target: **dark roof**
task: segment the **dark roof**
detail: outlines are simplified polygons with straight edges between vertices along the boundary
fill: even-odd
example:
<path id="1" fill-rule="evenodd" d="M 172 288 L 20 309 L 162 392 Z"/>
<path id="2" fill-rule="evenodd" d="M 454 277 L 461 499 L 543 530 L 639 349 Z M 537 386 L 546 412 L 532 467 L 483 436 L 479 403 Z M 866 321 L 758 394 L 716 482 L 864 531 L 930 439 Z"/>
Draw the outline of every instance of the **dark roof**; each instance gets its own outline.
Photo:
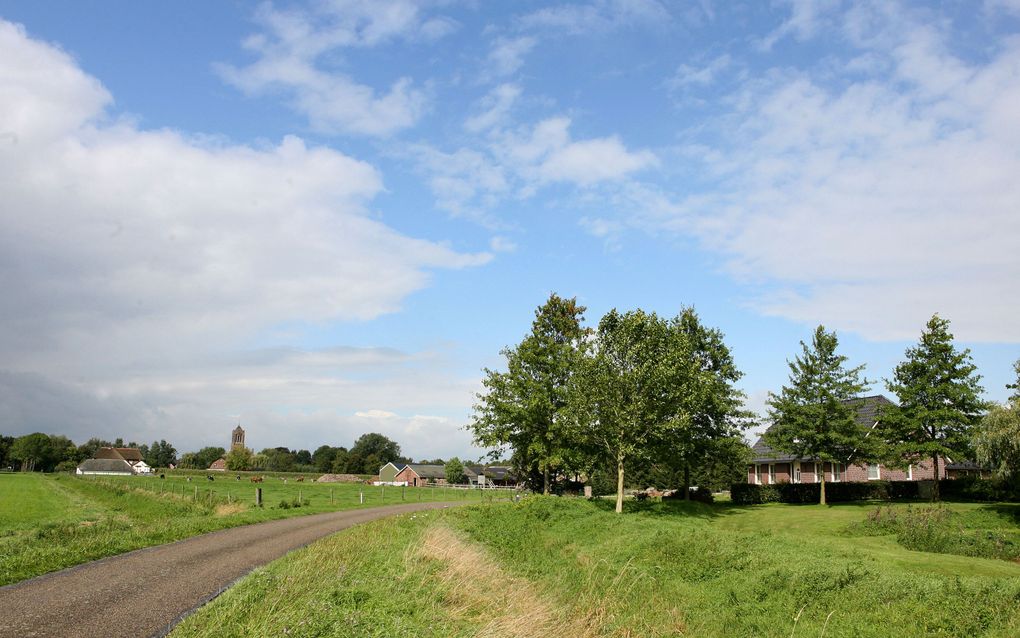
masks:
<path id="1" fill-rule="evenodd" d="M 879 412 L 883 407 L 895 405 L 885 397 L 881 395 L 876 395 L 843 402 L 849 404 L 857 404 L 857 421 L 860 426 L 871 428 L 877 421 Z M 798 458 L 788 453 L 775 450 L 766 444 L 763 437 L 759 438 L 752 448 L 753 456 L 752 462 L 756 463 L 771 462 L 785 462 L 794 460 Z M 810 461 L 811 459 L 801 459 Z"/>
<path id="2" fill-rule="evenodd" d="M 130 465 L 122 459 L 89 459 L 84 461 L 78 466 L 78 470 L 85 472 L 115 472 L 129 474 L 134 474 Z"/>
<path id="3" fill-rule="evenodd" d="M 487 478 L 495 480 L 513 480 L 512 472 L 512 468 L 505 466 L 489 466 L 484 469 L 484 473 Z"/>
<path id="4" fill-rule="evenodd" d="M 405 467 L 411 468 L 420 478 L 433 478 L 437 479 L 441 478 L 445 478 L 445 466 L 439 465 L 432 465 L 410 464 Z"/>
<path id="5" fill-rule="evenodd" d="M 120 454 L 123 459 L 129 462 L 136 462 L 144 460 L 139 449 L 135 448 L 115 448 L 118 453 Z"/>

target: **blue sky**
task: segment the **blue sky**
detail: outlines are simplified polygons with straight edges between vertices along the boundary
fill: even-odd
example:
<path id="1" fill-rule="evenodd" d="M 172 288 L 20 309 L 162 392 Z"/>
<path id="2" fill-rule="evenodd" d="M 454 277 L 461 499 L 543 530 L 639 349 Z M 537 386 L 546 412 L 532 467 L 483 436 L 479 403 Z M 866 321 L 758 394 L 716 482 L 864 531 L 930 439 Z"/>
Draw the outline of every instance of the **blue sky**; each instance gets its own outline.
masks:
<path id="1" fill-rule="evenodd" d="M 549 292 L 580 298 L 593 325 L 606 310 L 641 308 L 672 316 L 687 304 L 728 335 L 752 409 L 786 381 L 786 362 L 819 322 L 838 331 L 844 351 L 875 380 L 887 377 L 934 311 L 949 319 L 961 345 L 971 348 L 990 399 L 1002 400 L 1020 347 L 1020 149 L 1020 5 L 1014 0 L 945 3 L 825 2 L 724 3 L 632 0 L 550 3 L 347 1 L 250 3 L 0 2 L 0 275 L 6 295 L 0 314 L 0 412 L 4 431 L 171 440 L 182 450 L 224 443 L 238 419 L 255 447 L 349 445 L 362 431 L 383 431 L 414 457 L 479 455 L 464 430 L 484 367 L 500 367 L 499 349 L 519 341 Z"/>

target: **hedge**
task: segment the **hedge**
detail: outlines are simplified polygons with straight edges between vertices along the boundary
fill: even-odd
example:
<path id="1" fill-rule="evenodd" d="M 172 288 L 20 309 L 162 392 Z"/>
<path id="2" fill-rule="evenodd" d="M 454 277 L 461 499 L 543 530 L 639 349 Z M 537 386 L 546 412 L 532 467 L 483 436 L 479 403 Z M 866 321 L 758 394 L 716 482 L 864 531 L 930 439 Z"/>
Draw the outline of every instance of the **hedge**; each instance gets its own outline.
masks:
<path id="1" fill-rule="evenodd" d="M 826 502 L 843 502 L 869 500 L 903 500 L 920 498 L 921 483 L 917 481 L 871 481 L 867 482 L 826 482 Z M 770 485 L 759 485 L 743 483 L 736 483 L 731 486 L 731 500 L 737 504 L 759 504 L 772 502 L 795 503 L 818 503 L 820 495 L 820 485 L 816 483 L 803 484 L 781 483 Z M 996 501 L 1020 502 L 1020 481 L 1008 482 L 967 477 L 953 480 L 942 480 L 939 485 L 941 498 L 948 500 Z"/>

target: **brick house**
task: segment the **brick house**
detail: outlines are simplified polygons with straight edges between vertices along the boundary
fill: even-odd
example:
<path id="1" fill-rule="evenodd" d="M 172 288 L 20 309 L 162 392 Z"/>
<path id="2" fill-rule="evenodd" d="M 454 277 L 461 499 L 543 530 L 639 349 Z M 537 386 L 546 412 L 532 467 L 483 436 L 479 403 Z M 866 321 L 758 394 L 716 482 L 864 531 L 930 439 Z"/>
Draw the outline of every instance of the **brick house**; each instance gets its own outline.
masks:
<path id="1" fill-rule="evenodd" d="M 773 449 L 760 437 L 752 448 L 753 457 L 747 472 L 747 482 L 760 485 L 786 482 L 791 483 L 818 483 L 823 474 L 826 482 L 864 482 L 870 480 L 929 480 L 934 477 L 930 459 L 910 465 L 905 469 L 888 468 L 883 463 L 850 465 L 838 463 L 823 462 L 818 459 L 801 458 Z M 872 429 L 878 422 L 879 411 L 884 407 L 894 404 L 881 394 L 856 400 L 858 406 L 857 422 L 863 426 Z M 946 469 L 954 465 L 942 459 L 939 464 L 940 479 L 955 478 Z"/>
<path id="2" fill-rule="evenodd" d="M 445 466 L 436 465 L 409 464 L 397 473 L 394 479 L 395 482 L 404 483 L 409 486 L 423 486 L 429 483 L 440 484 L 446 484 L 445 471 Z"/>

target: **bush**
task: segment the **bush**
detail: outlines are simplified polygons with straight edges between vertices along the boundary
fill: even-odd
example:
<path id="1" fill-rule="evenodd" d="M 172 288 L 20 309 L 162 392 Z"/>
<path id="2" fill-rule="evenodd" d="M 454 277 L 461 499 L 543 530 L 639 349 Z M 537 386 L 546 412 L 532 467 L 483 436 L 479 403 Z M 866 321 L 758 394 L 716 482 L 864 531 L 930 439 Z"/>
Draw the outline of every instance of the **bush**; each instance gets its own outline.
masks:
<path id="1" fill-rule="evenodd" d="M 999 501 L 1008 502 L 1020 502 L 1020 480 L 1016 479 L 1011 481 L 1000 479 L 983 479 L 973 476 L 969 476 L 951 480 L 942 480 L 939 484 L 940 497 L 949 500 L 955 500 L 989 502 Z"/>

